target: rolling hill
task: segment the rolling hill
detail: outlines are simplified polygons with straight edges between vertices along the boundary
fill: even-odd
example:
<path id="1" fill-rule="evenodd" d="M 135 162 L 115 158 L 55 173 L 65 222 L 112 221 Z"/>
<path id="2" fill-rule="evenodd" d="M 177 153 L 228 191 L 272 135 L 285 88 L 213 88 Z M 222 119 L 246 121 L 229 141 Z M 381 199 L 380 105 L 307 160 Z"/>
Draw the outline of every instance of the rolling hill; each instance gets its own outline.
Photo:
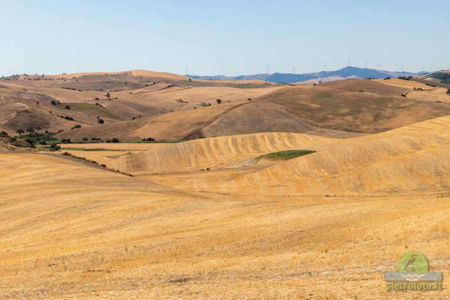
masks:
<path id="1" fill-rule="evenodd" d="M 351 78 L 373 78 L 377 79 L 389 77 L 412 76 L 422 75 L 426 72 L 415 73 L 403 72 L 395 72 L 387 71 L 365 68 L 361 68 L 352 66 L 348 66 L 338 70 L 332 71 L 324 71 L 313 73 L 296 74 L 292 73 L 254 74 L 256 75 L 225 76 L 220 75 L 214 76 L 207 76 L 185 75 L 193 79 L 216 80 L 261 80 L 279 83 L 287 83 L 302 82 L 312 80 L 322 80 L 327 81 L 327 78 L 338 78 L 342 79 Z"/>
<path id="2" fill-rule="evenodd" d="M 57 154 L 31 153 L 0 153 L 0 187 L 2 191 L 0 202 L 0 276 L 3 280 L 0 289 L 0 298 L 101 298 L 222 298 L 226 299 L 275 297 L 280 298 L 353 298 L 369 294 L 377 299 L 392 298 L 393 294 L 385 291 L 382 272 L 394 271 L 399 257 L 410 249 L 418 249 L 426 254 L 435 269 L 447 275 L 450 271 L 449 243 L 450 183 L 447 175 L 450 168 L 449 117 L 447 116 L 372 135 L 342 139 L 337 139 L 289 133 L 269 133 L 200 139 L 171 145 L 95 144 L 96 147 L 125 151 L 138 150 L 131 154 L 108 159 L 108 164 L 135 174 L 132 178 L 88 162 Z M 317 152 L 285 161 L 257 161 L 262 154 L 287 149 L 309 149 Z M 445 291 L 427 291 L 427 296 L 438 299 Z M 409 295 L 421 299 L 423 292 L 413 291 Z M 75 151 L 80 156 L 96 151 Z"/>

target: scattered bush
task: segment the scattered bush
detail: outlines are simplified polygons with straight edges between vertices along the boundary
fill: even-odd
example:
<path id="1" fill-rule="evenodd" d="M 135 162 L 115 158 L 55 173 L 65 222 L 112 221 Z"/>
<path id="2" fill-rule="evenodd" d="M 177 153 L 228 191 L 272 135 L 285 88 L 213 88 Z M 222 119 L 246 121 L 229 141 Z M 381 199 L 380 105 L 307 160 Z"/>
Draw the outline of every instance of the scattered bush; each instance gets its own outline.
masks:
<path id="1" fill-rule="evenodd" d="M 62 148 L 57 144 L 52 144 L 50 147 L 50 151 L 58 151 Z"/>
<path id="2" fill-rule="evenodd" d="M 142 141 L 145 142 L 154 142 L 155 140 L 155 139 L 150 137 L 148 138 L 143 138 Z"/>

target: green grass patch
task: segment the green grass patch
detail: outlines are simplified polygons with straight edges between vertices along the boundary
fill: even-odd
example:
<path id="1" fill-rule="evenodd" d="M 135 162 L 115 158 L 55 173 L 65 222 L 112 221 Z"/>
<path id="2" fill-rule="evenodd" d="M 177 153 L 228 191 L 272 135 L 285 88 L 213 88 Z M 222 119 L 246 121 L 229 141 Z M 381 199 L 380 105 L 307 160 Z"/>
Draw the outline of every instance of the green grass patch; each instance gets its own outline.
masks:
<path id="1" fill-rule="evenodd" d="M 260 156 L 257 158 L 258 160 L 262 159 L 277 160 L 288 160 L 302 156 L 309 154 L 315 153 L 317 151 L 309 150 L 285 150 L 287 151 L 283 151 L 275 152 Z"/>
<path id="2" fill-rule="evenodd" d="M 107 110 L 106 109 L 94 104 L 82 103 L 63 103 L 58 107 L 63 110 L 65 106 L 69 106 L 70 110 L 75 111 L 98 115 L 107 118 L 113 119 L 120 120 L 120 118 Z"/>
<path id="3" fill-rule="evenodd" d="M 69 147 L 65 147 L 60 150 L 75 151 L 124 151 L 126 150 L 115 149 L 97 148 L 85 148 Z"/>

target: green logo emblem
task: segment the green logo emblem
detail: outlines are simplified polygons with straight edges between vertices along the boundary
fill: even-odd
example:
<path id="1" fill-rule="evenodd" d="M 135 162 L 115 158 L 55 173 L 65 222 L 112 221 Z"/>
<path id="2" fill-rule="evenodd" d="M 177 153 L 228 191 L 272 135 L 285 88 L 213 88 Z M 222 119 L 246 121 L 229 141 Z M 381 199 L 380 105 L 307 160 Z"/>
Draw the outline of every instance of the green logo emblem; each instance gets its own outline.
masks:
<path id="1" fill-rule="evenodd" d="M 429 263 L 427 257 L 419 252 L 412 251 L 402 255 L 397 267 L 397 272 L 385 272 L 384 276 L 387 283 L 386 287 L 388 291 L 425 290 L 443 290 L 443 274 L 440 272 L 429 272 Z"/>
<path id="2" fill-rule="evenodd" d="M 428 259 L 422 254 L 418 252 L 411 251 L 403 255 L 400 259 L 400 261 L 397 268 L 397 272 L 401 272 L 422 273 L 428 273 L 429 271 L 429 266 Z"/>

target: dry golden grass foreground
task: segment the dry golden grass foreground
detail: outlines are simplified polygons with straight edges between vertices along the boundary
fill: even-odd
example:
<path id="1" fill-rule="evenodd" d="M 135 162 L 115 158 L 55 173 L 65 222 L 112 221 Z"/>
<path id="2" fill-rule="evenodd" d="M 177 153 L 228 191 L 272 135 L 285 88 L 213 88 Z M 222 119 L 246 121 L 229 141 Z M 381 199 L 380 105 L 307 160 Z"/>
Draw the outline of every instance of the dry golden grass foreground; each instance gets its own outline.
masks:
<path id="1" fill-rule="evenodd" d="M 363 299 L 447 299 L 450 295 L 447 279 L 450 274 L 450 241 L 449 134 L 450 116 L 375 135 L 341 140 L 303 135 L 273 133 L 201 140 L 149 149 L 148 153 L 142 152 L 142 146 L 133 154 L 107 160 L 110 165 L 115 164 L 139 176 L 129 177 L 60 156 L 29 153 L 0 154 L 0 299 L 7 299 Z M 382 273 L 395 270 L 400 256 L 410 250 L 420 251 L 429 258 L 432 271 L 444 272 L 444 290 L 427 292 L 386 292 Z M 248 164 L 248 158 L 269 152 L 296 148 L 314 149 L 318 152 L 284 162 Z M 177 173 L 140 176 L 145 171 L 130 163 L 135 157 L 150 172 L 163 173 L 163 165 L 158 159 L 179 161 L 181 169 Z M 212 171 L 194 170 L 217 161 Z M 201 161 L 196 151 L 206 150 L 205 159 Z M 151 183 L 153 179 L 173 187 Z M 424 182 L 423 188 L 414 188 L 418 182 Z"/>

